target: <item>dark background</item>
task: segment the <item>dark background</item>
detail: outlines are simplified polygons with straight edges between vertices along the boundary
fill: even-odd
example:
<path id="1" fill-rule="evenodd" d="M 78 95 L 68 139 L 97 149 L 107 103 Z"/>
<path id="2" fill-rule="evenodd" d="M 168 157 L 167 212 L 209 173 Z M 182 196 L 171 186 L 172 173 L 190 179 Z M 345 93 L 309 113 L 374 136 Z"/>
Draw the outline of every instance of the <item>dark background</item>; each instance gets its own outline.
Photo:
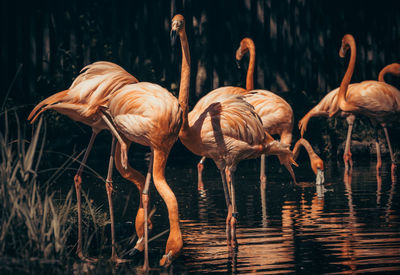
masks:
<path id="1" fill-rule="evenodd" d="M 298 137 L 297 121 L 329 91 L 339 86 L 349 60 L 339 58 L 338 53 L 343 35 L 349 33 L 354 35 L 357 45 L 357 60 L 352 82 L 377 78 L 379 72 L 385 65 L 400 61 L 400 1 L 354 1 L 232 0 L 220 1 L 216 0 L 128 1 L 1 1 L 0 8 L 0 52 L 1 62 L 0 85 L 2 110 L 16 110 L 23 122 L 34 105 L 49 95 L 67 88 L 85 65 L 100 60 L 112 61 L 120 65 L 140 80 L 158 83 L 176 95 L 178 90 L 180 52 L 170 46 L 169 36 L 171 19 L 174 14 L 181 13 L 185 16 L 187 33 L 191 52 L 191 73 L 190 104 L 192 108 L 199 98 L 215 88 L 226 85 L 245 85 L 244 72 L 240 72 L 235 65 L 235 52 L 242 38 L 249 37 L 254 40 L 256 47 L 255 87 L 273 91 L 285 98 L 291 105 L 295 113 L 294 142 Z M 47 149 L 69 153 L 85 148 L 91 132 L 87 127 L 72 121 L 54 112 L 47 112 L 46 117 L 48 133 Z M 340 152 L 346 128 L 342 119 L 311 119 L 306 136 L 323 157 L 336 157 Z M 373 132 L 367 119 L 356 121 L 353 137 L 354 141 L 373 140 Z M 389 129 L 396 152 L 399 150 L 399 126 Z M 110 134 L 102 134 L 96 145 L 108 149 Z M 178 143 L 171 154 L 191 156 L 183 153 L 184 148 Z M 399 78 L 389 76 L 385 80 L 399 88 Z"/>

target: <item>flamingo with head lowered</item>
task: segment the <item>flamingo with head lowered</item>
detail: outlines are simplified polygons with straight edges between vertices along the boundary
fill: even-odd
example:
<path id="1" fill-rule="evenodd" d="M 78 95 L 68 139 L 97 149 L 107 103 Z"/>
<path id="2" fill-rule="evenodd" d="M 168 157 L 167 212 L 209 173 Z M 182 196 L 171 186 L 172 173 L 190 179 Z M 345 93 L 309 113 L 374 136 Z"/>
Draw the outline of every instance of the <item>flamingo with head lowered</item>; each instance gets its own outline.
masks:
<path id="1" fill-rule="evenodd" d="M 310 161 L 311 167 L 316 177 L 316 183 L 317 185 L 321 185 L 323 184 L 325 180 L 324 173 L 324 163 L 322 159 L 315 153 L 312 147 L 309 142 L 305 139 L 301 137 L 296 143 L 293 150 L 294 160 L 296 161 L 298 156 L 300 152 L 300 146 L 303 146 L 306 150 L 308 154 Z"/>

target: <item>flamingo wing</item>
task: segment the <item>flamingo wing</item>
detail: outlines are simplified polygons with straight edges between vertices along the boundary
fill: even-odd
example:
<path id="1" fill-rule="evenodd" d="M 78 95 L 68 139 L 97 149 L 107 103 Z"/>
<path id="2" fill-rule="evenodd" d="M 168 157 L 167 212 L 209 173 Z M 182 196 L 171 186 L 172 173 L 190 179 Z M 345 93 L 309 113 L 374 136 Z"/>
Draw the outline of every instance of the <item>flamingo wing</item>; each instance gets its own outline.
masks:
<path id="1" fill-rule="evenodd" d="M 160 144 L 167 143 L 167 140 L 163 140 L 166 136 L 173 137 L 175 143 L 182 122 L 181 117 L 181 109 L 176 98 L 170 92 L 158 85 L 146 82 L 140 82 L 138 83 L 124 86 L 109 102 L 108 107 L 118 130 L 125 135 L 128 139 L 146 146 L 150 146 L 154 148 L 159 148 Z"/>

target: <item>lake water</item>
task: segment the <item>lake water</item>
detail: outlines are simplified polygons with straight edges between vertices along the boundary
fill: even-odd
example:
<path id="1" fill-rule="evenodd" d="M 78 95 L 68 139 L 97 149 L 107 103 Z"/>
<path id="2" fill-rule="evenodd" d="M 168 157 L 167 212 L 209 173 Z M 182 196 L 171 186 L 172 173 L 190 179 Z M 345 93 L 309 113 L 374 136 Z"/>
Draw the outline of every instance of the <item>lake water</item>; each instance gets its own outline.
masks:
<path id="1" fill-rule="evenodd" d="M 205 190 L 201 192 L 197 191 L 197 180 L 196 159 L 169 166 L 166 172 L 167 180 L 177 196 L 184 242 L 184 248 L 181 255 L 167 270 L 158 268 L 158 262 L 164 251 L 167 233 L 150 243 L 150 273 L 176 274 L 191 273 L 277 274 L 281 273 L 332 274 L 364 273 L 368 272 L 400 274 L 400 199 L 397 178 L 391 176 L 389 161 L 385 162 L 378 177 L 373 162 L 355 162 L 352 172 L 345 174 L 342 162 L 326 163 L 325 182 L 325 191 L 317 190 L 313 181 L 314 177 L 306 160 L 300 162 L 300 168 L 294 168 L 300 185 L 291 184 L 289 174 L 269 156 L 267 172 L 268 183 L 265 191 L 260 190 L 258 175 L 258 161 L 245 161 L 239 165 L 236 174 L 236 187 L 237 205 L 239 213 L 237 236 L 239 245 L 237 253 L 231 253 L 226 245 L 225 225 L 226 209 L 223 191 L 219 173 L 211 160 L 206 160 L 204 175 Z M 137 206 L 137 190 L 115 174 L 115 191 L 113 195 L 117 222 L 132 220 Z M 110 251 L 106 251 L 103 260 L 93 266 L 75 262 L 68 269 L 68 273 L 83 274 L 87 269 L 93 274 L 126 273 L 140 273 L 142 257 L 130 263 L 116 267 L 107 261 Z M 166 207 L 153 187 L 151 191 L 152 203 L 157 208 L 150 237 L 168 229 L 168 223 Z M 92 184 L 92 196 L 96 197 L 95 202 L 107 204 L 103 184 Z M 139 169 L 145 170 L 145 164 L 141 160 Z"/>

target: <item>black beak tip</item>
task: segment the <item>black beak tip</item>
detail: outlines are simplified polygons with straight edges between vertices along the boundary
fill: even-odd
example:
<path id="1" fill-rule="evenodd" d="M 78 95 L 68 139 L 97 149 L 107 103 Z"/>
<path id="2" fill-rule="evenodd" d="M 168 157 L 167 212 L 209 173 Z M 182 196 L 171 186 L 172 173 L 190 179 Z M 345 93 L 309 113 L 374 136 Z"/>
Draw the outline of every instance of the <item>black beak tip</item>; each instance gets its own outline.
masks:
<path id="1" fill-rule="evenodd" d="M 236 60 L 236 63 L 237 69 L 241 69 L 241 62 L 238 60 Z"/>

